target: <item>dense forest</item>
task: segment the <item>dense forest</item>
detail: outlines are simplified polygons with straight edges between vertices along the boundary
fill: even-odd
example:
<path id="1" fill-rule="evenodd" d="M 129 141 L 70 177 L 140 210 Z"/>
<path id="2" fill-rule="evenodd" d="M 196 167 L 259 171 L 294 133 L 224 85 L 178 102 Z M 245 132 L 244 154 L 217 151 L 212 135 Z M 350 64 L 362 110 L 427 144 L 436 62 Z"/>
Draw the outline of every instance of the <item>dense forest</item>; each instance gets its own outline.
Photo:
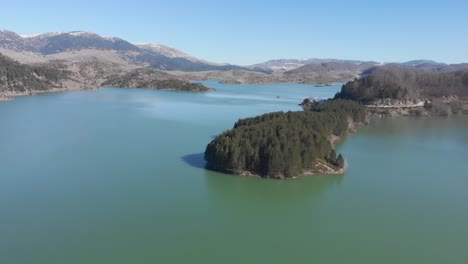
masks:
<path id="1" fill-rule="evenodd" d="M 238 120 L 232 129 L 223 133 L 215 138 L 206 148 L 205 157 L 208 169 L 236 174 L 251 174 L 258 175 L 264 178 L 291 178 L 309 172 L 318 161 L 322 161 L 332 166 L 344 167 L 344 158 L 340 155 L 336 156 L 335 151 L 329 140 L 330 135 L 342 136 L 347 132 L 349 119 L 355 122 L 363 122 L 365 118 L 365 107 L 358 103 L 347 100 L 330 100 L 325 102 L 315 104 L 309 109 L 297 112 L 278 112 L 266 114 L 257 117 Z"/>
<path id="2" fill-rule="evenodd" d="M 35 90 L 45 90 L 59 87 L 62 80 L 68 77 L 70 73 L 66 71 L 53 69 L 42 66 L 33 66 L 21 64 L 1 54 L 0 55 L 0 92 L 25 92 Z"/>
<path id="3" fill-rule="evenodd" d="M 437 98 L 445 96 L 457 96 L 463 98 L 468 97 L 468 70 L 459 71 L 447 73 L 430 72 L 417 69 L 405 68 L 383 68 L 375 71 L 369 75 L 359 79 L 349 82 L 343 86 L 341 92 L 338 93 L 335 98 L 357 100 L 365 102 L 370 102 L 379 99 L 395 99 L 399 100 Z"/>

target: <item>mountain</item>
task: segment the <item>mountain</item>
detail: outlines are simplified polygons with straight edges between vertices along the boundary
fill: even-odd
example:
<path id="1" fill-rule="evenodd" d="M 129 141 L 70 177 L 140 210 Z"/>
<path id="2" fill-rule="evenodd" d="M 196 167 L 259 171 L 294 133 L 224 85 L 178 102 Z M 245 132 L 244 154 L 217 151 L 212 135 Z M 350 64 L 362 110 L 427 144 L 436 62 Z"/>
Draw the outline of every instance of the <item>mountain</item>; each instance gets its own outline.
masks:
<path id="1" fill-rule="evenodd" d="M 404 67 L 420 69 L 433 72 L 452 72 L 468 68 L 468 63 L 454 64 L 447 64 L 429 60 L 413 60 L 401 63 L 387 63 L 383 64 L 373 61 L 346 60 L 332 59 L 320 59 L 313 58 L 309 59 L 282 59 L 272 60 L 246 67 L 253 70 L 274 73 L 299 74 L 311 73 L 314 74 L 321 74 L 335 72 L 335 73 L 339 72 L 342 77 L 347 76 L 351 78 L 350 76 L 359 75 L 366 75 L 381 67 L 388 68 L 399 68 Z"/>
<path id="2" fill-rule="evenodd" d="M 367 68 L 362 71 L 361 76 L 366 76 L 374 73 L 382 69 L 415 69 L 422 70 L 428 72 L 443 73 L 447 73 L 459 71 L 463 70 L 468 69 L 468 63 L 454 64 L 447 64 L 434 62 L 423 60 L 417 60 L 419 61 L 414 61 L 402 63 L 390 63 L 379 66 L 375 66 Z"/>
<path id="3" fill-rule="evenodd" d="M 29 50 L 26 44 L 24 39 L 19 35 L 13 32 L 4 30 L 0 30 L 0 47 L 2 47 L 8 49 L 25 51 Z"/>
<path id="4" fill-rule="evenodd" d="M 416 66 L 424 64 L 428 64 L 437 65 L 442 64 L 444 63 L 439 63 L 435 61 L 431 60 L 427 60 L 421 59 L 419 60 L 413 60 L 402 63 L 401 64 L 408 66 Z"/>
<path id="5" fill-rule="evenodd" d="M 371 67 L 375 67 L 379 64 L 375 62 L 343 61 L 344 60 L 326 60 L 330 62 L 320 62 L 322 59 L 311 59 L 307 60 L 274 60 L 261 64 L 248 66 L 252 71 L 243 70 L 219 71 L 178 72 L 173 73 L 186 80 L 208 80 L 217 79 L 224 83 L 275 83 L 288 82 L 314 84 L 340 82 L 346 82 L 354 79 L 360 76 L 363 71 Z M 293 69 L 289 71 L 280 71 L 275 66 L 281 67 L 285 70 L 284 64 Z M 299 65 L 306 62 L 315 62 L 310 64 Z M 269 68 L 258 68 L 260 67 L 271 67 Z"/>
<path id="6" fill-rule="evenodd" d="M 218 70 L 222 71 L 240 69 L 246 69 L 239 66 L 224 64 L 216 64 L 192 57 L 178 50 L 159 44 L 133 44 L 125 40 L 115 37 L 104 37 L 94 33 L 83 31 L 62 32 L 28 35 L 20 35 L 14 32 L 4 30 L 0 30 L 0 52 L 16 60 L 26 63 L 32 63 L 45 62 L 58 59 L 72 62 L 97 60 L 108 62 L 119 63 L 129 67 L 147 67 L 160 70 L 200 71 L 213 70 Z"/>
<path id="7" fill-rule="evenodd" d="M 126 51 L 137 51 L 140 49 L 132 44 L 124 40 L 113 37 L 102 37 L 94 33 L 83 31 L 61 32 L 40 34 L 28 35 L 20 35 L 14 32 L 4 30 L 0 30 L 0 48 L 10 49 L 18 51 L 26 51 L 35 52 L 44 55 L 48 55 L 55 54 L 72 50 L 91 49 L 107 50 Z"/>
<path id="8" fill-rule="evenodd" d="M 271 60 L 261 63 L 248 66 L 248 68 L 255 69 L 271 70 L 273 72 L 283 72 L 297 68 L 307 64 L 307 60 L 291 59 L 278 59 L 276 60 Z"/>
<path id="9" fill-rule="evenodd" d="M 361 63 L 359 64 L 347 62 L 338 62 L 334 61 L 332 62 L 326 62 L 314 64 L 307 64 L 298 68 L 285 72 L 285 74 L 313 73 L 317 73 L 340 72 L 344 72 L 346 71 L 351 72 L 354 74 L 358 74 L 364 70 L 375 66 L 375 64 L 367 63 Z"/>
<path id="10" fill-rule="evenodd" d="M 92 72 L 104 72 L 106 76 L 88 76 L 90 80 L 96 81 L 90 85 L 97 86 L 108 77 L 112 70 L 118 69 L 119 72 L 128 72 L 138 68 L 146 68 L 171 72 L 180 79 L 189 80 L 197 80 L 216 79 L 228 83 L 273 83 L 277 82 L 318 83 L 346 82 L 358 77 L 367 75 L 381 68 L 407 67 L 433 72 L 451 72 L 467 68 L 468 64 L 458 64 L 450 65 L 427 60 L 417 60 L 401 63 L 380 64 L 372 61 L 344 60 L 334 59 L 279 59 L 244 67 L 234 65 L 209 62 L 189 55 L 179 50 L 164 45 L 152 43 L 132 43 L 117 37 L 104 37 L 94 33 L 85 31 L 78 31 L 25 35 L 20 35 L 14 32 L 4 30 L 0 30 L 0 53 L 20 62 L 31 65 L 59 62 L 79 77 L 79 83 L 83 84 L 83 75 L 76 72 L 82 67 L 87 68 L 93 64 Z"/>
<path id="11" fill-rule="evenodd" d="M 441 63 L 437 64 L 428 63 L 425 63 L 417 65 L 416 64 L 415 68 L 433 72 L 450 72 L 459 71 L 464 69 L 468 69 L 468 63 L 454 64 L 445 64 Z"/>
<path id="12" fill-rule="evenodd" d="M 330 62 L 326 62 L 310 64 L 307 64 L 298 68 L 286 72 L 282 75 L 289 76 L 302 77 L 308 80 L 314 80 L 315 83 L 322 83 L 343 82 L 348 81 L 360 76 L 363 71 L 372 67 L 375 67 L 375 64 L 369 63 L 362 63 L 358 64 L 353 62 L 348 62 L 332 61 Z"/>
<path id="13" fill-rule="evenodd" d="M 58 33 L 51 33 L 34 36 L 22 37 L 29 50 L 37 52 L 43 55 L 47 55 L 65 52 L 71 50 L 93 49 L 104 50 L 113 50 L 121 52 L 126 52 L 131 51 L 136 52 L 140 51 L 136 46 L 124 40 L 113 37 L 102 37 L 96 34 L 84 31 L 72 31 L 74 32 Z"/>
<path id="14" fill-rule="evenodd" d="M 358 64 L 367 63 L 376 65 L 380 63 L 369 61 L 369 62 L 354 60 L 349 60 L 327 59 L 323 59 L 311 58 L 309 59 L 282 59 L 272 60 L 257 64 L 249 66 L 247 68 L 253 69 L 257 69 L 269 70 L 273 72 L 287 72 L 301 67 L 305 65 L 311 64 L 332 63 L 341 63 Z"/>
<path id="15" fill-rule="evenodd" d="M 466 69 L 468 68 L 468 63 L 454 64 L 447 64 L 434 61 L 430 60 L 413 60 L 411 61 L 406 62 L 399 64 L 395 64 L 399 66 L 397 67 L 406 66 L 413 67 L 415 68 L 433 72 L 452 72 L 461 70 Z"/>
<path id="16" fill-rule="evenodd" d="M 215 63 L 193 57 L 179 50 L 165 45 L 152 43 L 135 43 L 136 46 L 144 50 L 161 54 L 162 55 L 171 58 L 181 58 L 189 60 L 196 63 L 203 63 L 211 65 L 219 66 L 226 65 L 224 64 Z"/>

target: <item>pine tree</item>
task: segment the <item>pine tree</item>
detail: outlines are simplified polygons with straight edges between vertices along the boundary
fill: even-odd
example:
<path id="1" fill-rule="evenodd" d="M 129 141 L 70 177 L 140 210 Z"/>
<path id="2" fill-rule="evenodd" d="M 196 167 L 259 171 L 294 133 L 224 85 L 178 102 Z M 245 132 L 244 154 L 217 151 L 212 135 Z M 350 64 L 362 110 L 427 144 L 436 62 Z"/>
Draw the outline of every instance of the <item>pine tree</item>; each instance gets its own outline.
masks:
<path id="1" fill-rule="evenodd" d="M 339 154 L 337 159 L 336 161 L 336 165 L 339 167 L 343 168 L 344 166 L 344 164 L 345 162 L 343 157 L 342 154 Z"/>

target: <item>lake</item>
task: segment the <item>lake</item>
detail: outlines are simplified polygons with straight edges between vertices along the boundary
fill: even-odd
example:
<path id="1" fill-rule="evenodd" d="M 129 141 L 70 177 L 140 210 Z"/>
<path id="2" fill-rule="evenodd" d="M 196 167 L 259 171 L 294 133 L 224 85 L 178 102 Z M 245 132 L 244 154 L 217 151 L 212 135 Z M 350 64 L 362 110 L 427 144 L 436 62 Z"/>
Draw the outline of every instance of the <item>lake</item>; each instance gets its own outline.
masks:
<path id="1" fill-rule="evenodd" d="M 227 85 L 209 81 L 203 83 L 218 90 L 210 93 L 190 93 L 112 88 L 21 97 L 0 104 L 0 263 L 16 264 L 173 263 L 407 263 L 415 264 L 468 263 L 468 117 L 432 118 L 392 118 L 376 120 L 341 143 L 338 149 L 350 164 L 346 176 L 309 176 L 297 180 L 281 181 L 237 177 L 204 170 L 203 154 L 206 146 L 217 134 L 232 127 L 237 119 L 274 111 L 301 110 L 297 104 L 307 97 L 324 98 L 332 97 L 340 88 L 340 84 L 327 87 L 293 84 L 249 85 Z"/>

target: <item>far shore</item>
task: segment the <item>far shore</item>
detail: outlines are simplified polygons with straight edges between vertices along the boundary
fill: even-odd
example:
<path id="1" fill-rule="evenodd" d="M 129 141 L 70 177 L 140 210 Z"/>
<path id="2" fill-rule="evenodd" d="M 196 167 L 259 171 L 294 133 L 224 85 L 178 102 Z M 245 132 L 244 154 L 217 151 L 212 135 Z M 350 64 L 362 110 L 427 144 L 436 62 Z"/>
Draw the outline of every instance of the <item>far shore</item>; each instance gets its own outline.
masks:
<path id="1" fill-rule="evenodd" d="M 180 91 L 184 92 L 186 91 L 176 89 L 174 88 L 164 88 L 160 89 L 150 88 L 146 88 L 124 87 L 119 87 L 105 86 L 101 86 L 103 87 L 91 88 L 82 89 L 70 88 L 54 88 L 46 90 L 31 90 L 20 92 L 10 92 L 12 91 L 5 92 L 1 92 L 0 95 L 0 101 L 8 101 L 12 100 L 16 97 L 21 96 L 30 96 L 42 94 L 62 92 L 77 91 L 87 91 L 98 90 L 102 88 L 114 88 L 137 89 L 157 90 L 166 91 Z M 210 91 L 215 91 L 217 90 L 213 88 L 209 88 L 208 92 Z M 196 93 L 202 92 L 206 92 L 208 91 L 192 91 Z"/>
<path id="2" fill-rule="evenodd" d="M 8 91 L 10 92 L 4 92 L 0 93 L 0 101 L 6 101 L 13 100 L 15 97 L 20 96 L 30 96 L 42 94 L 53 93 L 61 92 L 74 91 L 79 91 L 80 89 L 59 88 L 51 88 L 53 89 L 43 90 L 33 90 L 21 92 L 14 92 Z M 90 89 L 82 89 L 85 90 L 96 90 L 100 88 L 92 88 Z"/>

